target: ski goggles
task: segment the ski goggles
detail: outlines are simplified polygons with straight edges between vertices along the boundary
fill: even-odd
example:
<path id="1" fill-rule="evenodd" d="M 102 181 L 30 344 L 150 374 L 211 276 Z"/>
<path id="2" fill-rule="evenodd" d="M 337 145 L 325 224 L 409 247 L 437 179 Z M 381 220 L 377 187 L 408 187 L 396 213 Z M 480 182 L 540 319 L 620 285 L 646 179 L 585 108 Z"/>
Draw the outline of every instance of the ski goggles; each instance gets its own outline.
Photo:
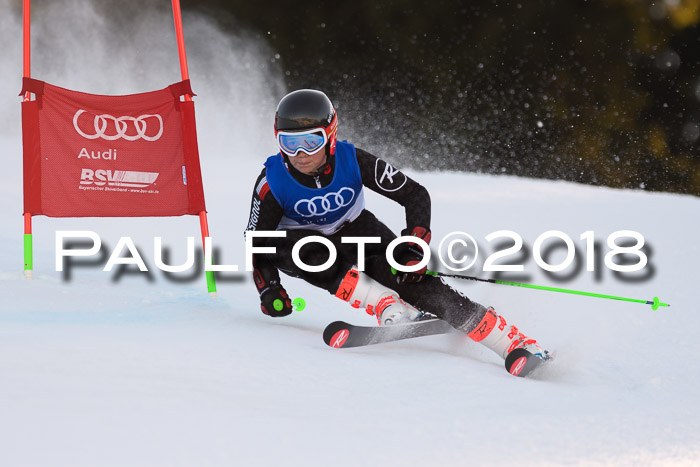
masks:
<path id="1" fill-rule="evenodd" d="M 310 155 L 314 153 L 326 145 L 328 138 L 325 132 L 321 127 L 301 132 L 291 132 L 279 131 L 277 134 L 277 141 L 281 151 L 291 157 L 295 156 L 301 151 Z"/>

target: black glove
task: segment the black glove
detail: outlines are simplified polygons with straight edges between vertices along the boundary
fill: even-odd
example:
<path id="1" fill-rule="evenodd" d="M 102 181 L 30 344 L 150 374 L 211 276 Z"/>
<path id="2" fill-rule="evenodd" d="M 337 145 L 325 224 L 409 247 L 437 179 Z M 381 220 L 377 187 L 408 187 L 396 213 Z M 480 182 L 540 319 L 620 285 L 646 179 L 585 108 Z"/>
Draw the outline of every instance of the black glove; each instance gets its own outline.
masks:
<path id="1" fill-rule="evenodd" d="M 281 317 L 286 316 L 292 313 L 292 303 L 286 291 L 281 285 L 279 281 L 279 277 L 275 273 L 276 279 L 265 281 L 261 272 L 257 267 L 253 272 L 254 283 L 259 293 L 261 302 L 261 311 L 266 315 L 274 317 Z"/>
<path id="2" fill-rule="evenodd" d="M 406 266 L 412 266 L 417 264 L 423 259 L 424 255 L 422 247 L 415 243 L 408 242 L 402 243 L 394 249 L 394 257 L 397 263 Z M 420 282 L 425 276 L 427 270 L 427 266 L 424 267 L 414 272 L 406 272 L 396 271 L 396 275 L 397 283 L 410 282 Z M 420 238 L 429 244 L 431 236 L 430 229 L 418 226 L 413 228 L 413 230 L 409 233 L 407 228 L 402 231 L 402 236 L 409 235 Z"/>
<path id="3" fill-rule="evenodd" d="M 267 287 L 262 290 L 260 294 L 261 306 L 261 310 L 263 313 L 272 317 L 283 317 L 292 313 L 292 303 L 285 289 L 276 281 L 270 281 Z"/>

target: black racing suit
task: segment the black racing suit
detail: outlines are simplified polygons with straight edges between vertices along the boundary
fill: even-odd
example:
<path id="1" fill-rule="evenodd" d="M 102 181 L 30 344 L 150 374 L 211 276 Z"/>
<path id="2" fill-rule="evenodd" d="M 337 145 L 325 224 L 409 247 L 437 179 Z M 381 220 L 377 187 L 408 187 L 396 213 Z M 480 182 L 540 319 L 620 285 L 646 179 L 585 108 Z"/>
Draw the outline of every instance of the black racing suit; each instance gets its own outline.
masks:
<path id="1" fill-rule="evenodd" d="M 447 321 L 454 327 L 470 332 L 483 318 L 486 309 L 449 286 L 442 279 L 427 275 L 422 281 L 415 283 L 406 282 L 398 283 L 386 258 L 386 247 L 397 236 L 366 208 L 354 221 L 345 223 L 333 234 L 324 236 L 334 244 L 338 254 L 336 261 L 330 268 L 321 272 L 307 272 L 298 267 L 293 261 L 291 255 L 292 248 L 297 241 L 308 235 L 323 235 L 318 230 L 304 229 L 289 229 L 285 238 L 256 238 L 255 247 L 276 247 L 276 254 L 255 254 L 253 258 L 256 278 L 265 282 L 279 281 L 279 271 L 304 280 L 333 294 L 337 291 L 341 281 L 352 266 L 357 264 L 357 244 L 341 243 L 341 237 L 381 237 L 381 243 L 365 244 L 365 273 L 378 282 L 397 292 L 401 298 L 421 311 L 433 314 Z M 363 185 L 371 190 L 395 201 L 405 207 L 407 228 L 401 234 L 408 235 L 417 226 L 430 229 L 431 203 L 429 195 L 425 188 L 384 161 L 363 150 L 355 148 Z M 283 209 L 273 195 L 266 183 L 266 172 L 264 168 L 255 183 L 247 230 L 271 231 L 276 230 L 283 215 Z M 334 176 L 335 157 L 330 155 L 325 165 L 313 176 L 303 174 L 287 164 L 290 174 L 303 185 L 312 188 L 319 188 L 328 185 Z M 328 248 L 317 243 L 310 243 L 300 249 L 300 258 L 306 265 L 321 265 L 328 259 Z"/>

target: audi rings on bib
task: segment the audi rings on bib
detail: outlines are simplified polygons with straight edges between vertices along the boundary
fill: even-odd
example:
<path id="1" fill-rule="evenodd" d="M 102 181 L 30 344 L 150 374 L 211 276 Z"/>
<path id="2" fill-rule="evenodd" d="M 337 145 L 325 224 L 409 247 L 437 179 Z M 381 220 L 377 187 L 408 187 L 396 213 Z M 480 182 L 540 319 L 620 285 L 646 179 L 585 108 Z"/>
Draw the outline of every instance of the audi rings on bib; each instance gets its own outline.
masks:
<path id="1" fill-rule="evenodd" d="M 308 217 L 321 216 L 338 210 L 351 204 L 355 197 L 355 192 L 352 188 L 344 187 L 337 192 L 332 192 L 322 196 L 316 196 L 310 199 L 303 199 L 298 201 L 294 206 L 296 213 L 303 217 Z"/>
<path id="2" fill-rule="evenodd" d="M 80 109 L 75 114 L 73 118 L 73 124 L 76 131 L 85 138 L 90 139 L 95 139 L 100 138 L 111 141 L 122 138 L 128 141 L 134 141 L 140 139 L 147 141 L 156 141 L 163 135 L 163 121 L 161 116 L 157 114 L 147 114 L 136 117 L 126 116 L 116 117 L 106 114 L 95 115 L 94 120 L 94 134 L 92 135 L 86 133 L 81 130 L 78 124 L 78 119 L 81 114 L 87 111 Z M 158 132 L 153 137 L 146 134 L 149 120 L 155 123 L 156 119 L 159 126 Z M 109 120 L 114 122 L 115 134 L 111 135 L 106 134 Z M 132 135 L 127 134 L 128 122 L 133 121 L 136 134 Z"/>

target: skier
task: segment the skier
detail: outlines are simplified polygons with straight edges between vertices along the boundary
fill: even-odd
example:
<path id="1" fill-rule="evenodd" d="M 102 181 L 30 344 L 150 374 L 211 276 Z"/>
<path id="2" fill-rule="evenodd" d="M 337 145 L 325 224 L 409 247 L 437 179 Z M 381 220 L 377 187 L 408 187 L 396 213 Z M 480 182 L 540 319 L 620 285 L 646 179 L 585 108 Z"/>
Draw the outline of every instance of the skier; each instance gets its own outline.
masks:
<path id="1" fill-rule="evenodd" d="M 527 337 L 495 311 L 471 300 L 438 277 L 425 275 L 425 267 L 415 273 L 394 272 L 386 259 L 386 247 L 397 236 L 365 208 L 364 187 L 395 201 L 405 208 L 406 227 L 401 233 L 430 242 L 431 202 L 427 189 L 385 161 L 345 141 L 337 141 L 338 115 L 329 98 L 322 91 L 303 89 L 287 94 L 278 104 L 274 128 L 280 152 L 269 157 L 255 183 L 247 231 L 285 230 L 285 237 L 256 238 L 255 247 L 275 247 L 275 253 L 253 254 L 254 281 L 260 296 L 262 313 L 274 317 L 284 317 L 292 312 L 291 300 L 281 283 L 279 271 L 324 289 L 356 308 L 363 308 L 383 325 L 416 321 L 428 314 L 435 315 L 505 358 L 514 350 L 522 348 L 544 360 L 550 356 L 534 339 Z M 337 259 L 324 271 L 310 272 L 296 264 L 291 255 L 294 244 L 309 236 L 321 236 L 331 242 L 337 252 Z M 299 258 L 307 266 L 324 265 L 329 258 L 329 247 L 311 241 L 299 249 Z M 416 266 L 425 254 L 417 243 L 402 243 L 393 250 L 396 263 Z M 358 244 L 346 241 L 352 237 L 380 237 L 380 243 L 364 243 L 364 254 L 358 258 Z M 358 269 L 364 263 L 364 272 Z"/>

